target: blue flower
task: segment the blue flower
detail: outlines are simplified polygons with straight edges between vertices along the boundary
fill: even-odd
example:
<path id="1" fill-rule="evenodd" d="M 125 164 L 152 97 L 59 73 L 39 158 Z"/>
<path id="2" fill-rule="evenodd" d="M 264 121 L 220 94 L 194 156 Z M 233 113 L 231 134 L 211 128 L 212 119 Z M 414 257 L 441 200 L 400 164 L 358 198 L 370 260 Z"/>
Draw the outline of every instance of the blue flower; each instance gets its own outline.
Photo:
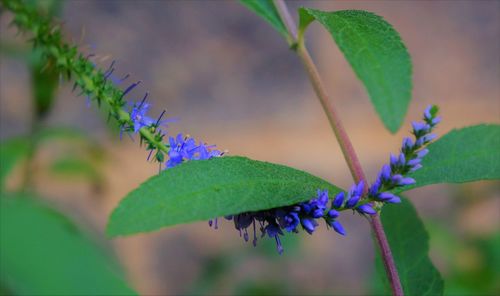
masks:
<path id="1" fill-rule="evenodd" d="M 330 224 L 329 225 L 338 233 L 342 235 L 345 235 L 346 233 L 341 223 L 336 220 L 332 220 Z"/>
<path id="2" fill-rule="evenodd" d="M 155 122 L 154 119 L 150 118 L 147 114 L 151 105 L 149 103 L 143 102 L 139 104 L 134 103 L 132 109 L 130 113 L 130 117 L 133 123 L 133 127 L 134 133 L 138 133 L 141 128 L 146 126 L 150 126 Z"/>
<path id="3" fill-rule="evenodd" d="M 377 215 L 375 202 L 390 203 L 400 203 L 402 199 L 390 191 L 401 186 L 407 186 L 415 183 L 414 179 L 406 175 L 422 167 L 422 159 L 429 151 L 422 147 L 431 141 L 436 137 L 431 132 L 435 125 L 441 119 L 436 116 L 437 109 L 431 106 L 424 114 L 424 123 L 418 122 L 413 122 L 413 133 L 416 139 L 404 138 L 401 147 L 401 152 L 397 155 L 391 154 L 389 164 L 384 164 L 374 183 L 370 186 L 366 199 L 362 199 L 366 189 L 363 181 L 353 185 L 347 193 L 341 191 L 336 195 L 328 208 L 329 197 L 327 190 L 318 190 L 315 197 L 307 201 L 288 206 L 254 212 L 244 213 L 225 217 L 233 220 L 237 229 L 247 242 L 248 234 L 247 228 L 252 226 L 254 230 L 254 246 L 257 239 L 255 232 L 256 223 L 260 225 L 262 236 L 275 237 L 278 253 L 283 253 L 283 247 L 280 240 L 283 230 L 296 233 L 300 224 L 307 233 L 312 234 L 319 225 L 318 219 L 323 219 L 330 228 L 342 235 L 347 234 L 338 219 L 340 210 L 352 209 L 363 215 Z M 176 140 L 170 137 L 172 153 L 171 157 L 178 164 L 185 160 L 206 159 L 222 155 L 219 151 L 210 146 L 201 143 L 197 146 L 194 142 L 178 136 Z"/>
<path id="4" fill-rule="evenodd" d="M 193 156 L 192 160 L 205 160 L 210 159 L 214 157 L 217 157 L 222 156 L 223 153 L 221 151 L 214 149 L 215 145 L 208 146 L 205 144 L 200 143 L 197 148 L 194 155 Z"/>
<path id="5" fill-rule="evenodd" d="M 372 205 L 368 203 L 369 204 L 364 204 L 357 207 L 356 208 L 357 211 L 362 214 L 374 215 L 377 214 L 376 210 L 374 209 Z"/>
<path id="6" fill-rule="evenodd" d="M 342 207 L 342 206 L 344 202 L 345 193 L 343 192 L 339 192 L 335 197 L 332 203 L 332 207 L 334 208 L 338 208 Z"/>
<path id="7" fill-rule="evenodd" d="M 212 149 L 216 146 L 208 146 L 205 144 L 200 143 L 199 145 L 196 145 L 196 141 L 192 138 L 188 137 L 184 137 L 182 133 L 180 133 L 175 137 L 169 137 L 170 150 L 168 154 L 169 158 L 166 164 L 166 168 L 171 168 L 176 166 L 180 164 L 184 161 L 195 160 L 204 160 L 209 159 L 214 157 L 218 157 L 224 154 L 218 150 Z"/>
<path id="8" fill-rule="evenodd" d="M 276 215 L 278 220 L 279 225 L 288 232 L 297 232 L 297 227 L 300 223 L 299 213 L 295 211 L 287 211 L 283 209 L 279 209 L 276 211 Z"/>
<path id="9" fill-rule="evenodd" d="M 385 202 L 389 201 L 396 198 L 398 197 L 396 196 L 390 192 L 380 192 L 375 198 L 378 200 Z"/>
<path id="10" fill-rule="evenodd" d="M 364 182 L 362 179 L 358 184 L 354 184 L 348 194 L 348 198 L 345 207 L 348 208 L 354 208 L 360 199 L 364 191 Z"/>
<path id="11" fill-rule="evenodd" d="M 312 234 L 315 230 L 315 229 L 318 225 L 318 224 L 315 219 L 306 217 L 308 218 L 302 218 L 300 221 L 303 228 L 310 234 Z"/>
<path id="12" fill-rule="evenodd" d="M 279 225 L 275 223 L 270 223 L 266 226 L 265 230 L 267 233 L 269 237 L 274 237 L 276 241 L 277 249 L 279 254 L 282 254 L 284 250 L 283 248 L 280 240 L 279 235 L 283 235 L 283 233 L 279 227 Z"/>
<path id="13" fill-rule="evenodd" d="M 397 203 L 401 201 L 400 198 L 388 192 L 396 187 L 412 185 L 416 182 L 413 178 L 406 177 L 407 174 L 422 168 L 422 158 L 430 151 L 422 147 L 436 138 L 436 135 L 431 133 L 436 124 L 441 121 L 441 117 L 436 117 L 438 108 L 434 106 L 428 106 L 424 112 L 424 122 L 413 122 L 412 124 L 415 141 L 408 138 L 404 138 L 401 149 L 401 153 L 397 156 L 391 154 L 389 164 L 383 166 L 376 180 L 369 190 L 369 197 L 377 201 L 392 203 Z"/>

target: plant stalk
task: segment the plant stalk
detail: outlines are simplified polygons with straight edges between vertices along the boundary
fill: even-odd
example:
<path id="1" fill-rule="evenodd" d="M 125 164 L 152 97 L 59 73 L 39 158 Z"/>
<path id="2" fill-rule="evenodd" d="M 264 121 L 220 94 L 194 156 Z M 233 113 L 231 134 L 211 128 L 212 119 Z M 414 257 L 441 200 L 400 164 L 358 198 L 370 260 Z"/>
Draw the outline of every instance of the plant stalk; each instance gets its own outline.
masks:
<path id="1" fill-rule="evenodd" d="M 367 181 L 356 153 L 340 119 L 337 112 L 324 87 L 318 71 L 303 41 L 297 44 L 297 53 L 301 60 L 307 72 L 309 79 L 329 121 L 332 129 L 340 146 L 345 159 L 352 175 L 356 183 L 362 180 Z M 371 216 L 370 223 L 378 245 L 380 250 L 386 272 L 392 289 L 393 295 L 400 296 L 404 295 L 400 280 L 390 247 L 385 234 L 379 215 Z M 280 16 L 284 22 L 291 39 L 295 42 L 298 42 L 296 25 L 288 9 L 284 0 L 273 0 Z"/>

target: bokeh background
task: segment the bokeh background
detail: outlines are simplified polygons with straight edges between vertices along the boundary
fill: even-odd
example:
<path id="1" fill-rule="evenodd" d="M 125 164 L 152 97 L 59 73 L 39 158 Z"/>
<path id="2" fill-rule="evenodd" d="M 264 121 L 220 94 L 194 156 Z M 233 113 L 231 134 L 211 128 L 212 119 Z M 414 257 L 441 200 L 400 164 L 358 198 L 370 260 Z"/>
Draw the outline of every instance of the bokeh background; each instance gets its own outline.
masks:
<path id="1" fill-rule="evenodd" d="M 326 119 L 298 59 L 280 36 L 269 25 L 235 1 L 81 1 L 64 1 L 59 17 L 67 37 L 80 45 L 85 52 L 98 54 L 98 64 L 104 68 L 115 58 L 118 72 L 144 81 L 131 95 L 138 98 L 148 90 L 156 115 L 166 108 L 168 116 L 179 120 L 170 126 L 170 133 L 184 132 L 238 155 L 292 166 L 325 178 L 344 188 L 351 184 L 350 174 Z M 285 239 L 285 254 L 277 256 L 273 241 L 263 242 L 256 248 L 244 243 L 230 223 L 224 223 L 217 232 L 203 222 L 177 226 L 150 233 L 107 241 L 103 236 L 108 215 L 126 193 L 157 172 L 159 167 L 146 161 L 147 153 L 127 137 L 119 142 L 116 129 L 108 126 L 104 115 L 94 106 L 87 108 L 84 98 L 71 93 L 71 84 L 62 84 L 57 91 L 55 105 L 40 125 L 44 127 L 62 126 L 79 130 L 88 137 L 92 148 L 86 155 L 94 165 L 90 173 L 63 169 L 53 163 L 81 148 L 58 143 L 47 143 L 34 155 L 30 181 L 37 191 L 82 225 L 94 238 L 115 251 L 133 287 L 143 295 L 189 294 L 368 294 L 374 277 L 372 242 L 368 222 L 348 214 L 343 217 L 349 236 L 341 237 L 323 227 L 312 236 L 301 234 Z M 326 31 L 319 24 L 312 24 L 306 35 L 308 45 L 367 173 L 373 179 L 390 152 L 396 152 L 412 120 L 418 119 L 427 104 L 434 103 L 440 105 L 444 119 L 437 132 L 442 135 L 454 128 L 486 122 L 500 122 L 500 1 L 294 1 L 289 3 L 291 9 L 304 5 L 324 10 L 363 9 L 381 15 L 397 29 L 408 47 L 414 65 L 413 98 L 403 127 L 395 136 L 388 133 L 375 113 L 365 90 Z M 498 264 L 500 245 L 500 191 L 498 182 L 478 182 L 464 185 L 437 185 L 411 191 L 408 195 L 423 218 L 431 236 L 431 257 L 445 278 L 447 293 L 451 295 L 500 293 L 500 273 Z M 29 49 L 25 39 L 7 26 L 12 16 L 2 12 L 0 23 L 2 50 L 0 68 L 0 140 L 31 133 L 32 96 L 29 68 L 21 53 Z M 7 184 L 13 189 L 21 184 L 22 169 L 18 169 Z"/>

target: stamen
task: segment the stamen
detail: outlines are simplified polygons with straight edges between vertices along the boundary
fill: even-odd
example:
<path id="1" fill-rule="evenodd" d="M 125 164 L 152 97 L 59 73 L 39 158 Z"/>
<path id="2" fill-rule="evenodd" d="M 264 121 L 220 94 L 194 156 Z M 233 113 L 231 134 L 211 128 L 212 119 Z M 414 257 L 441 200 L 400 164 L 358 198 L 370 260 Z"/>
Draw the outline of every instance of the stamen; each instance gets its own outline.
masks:
<path id="1" fill-rule="evenodd" d="M 124 81 L 129 77 L 130 77 L 130 73 L 127 73 L 125 76 L 118 80 L 120 81 L 117 83 L 120 83 Z"/>
<path id="2" fill-rule="evenodd" d="M 277 250 L 280 255 L 282 254 L 284 250 L 281 244 L 281 242 L 278 234 L 276 234 L 275 237 L 276 242 L 277 246 Z"/>
<path id="3" fill-rule="evenodd" d="M 253 246 L 256 247 L 257 242 L 256 229 L 255 220 L 253 220 L 253 235 L 254 233 L 253 238 L 254 236 L 253 242 Z"/>
<path id="4" fill-rule="evenodd" d="M 107 80 L 112 73 L 113 73 L 115 69 L 113 68 L 111 69 L 110 70 L 110 71 L 105 73 L 104 78 L 104 80 Z"/>
<path id="5" fill-rule="evenodd" d="M 106 73 L 114 69 L 115 60 L 113 60 L 108 68 L 105 72 Z"/>
<path id="6" fill-rule="evenodd" d="M 131 90 L 141 83 L 141 80 L 137 81 L 137 82 L 132 84 L 125 90 L 121 96 L 121 98 L 122 98 L 128 94 Z"/>
<path id="7" fill-rule="evenodd" d="M 249 237 L 248 234 L 247 228 L 245 228 L 244 231 L 244 238 L 245 242 L 248 242 Z"/>
<path id="8" fill-rule="evenodd" d="M 136 108 L 141 109 L 142 106 L 146 100 L 149 94 L 150 93 L 146 92 L 138 107 Z"/>
<path id="9" fill-rule="evenodd" d="M 158 126 L 159 123 L 164 114 L 165 114 L 166 110 L 163 110 L 163 111 L 160 115 L 155 124 L 155 126 Z"/>

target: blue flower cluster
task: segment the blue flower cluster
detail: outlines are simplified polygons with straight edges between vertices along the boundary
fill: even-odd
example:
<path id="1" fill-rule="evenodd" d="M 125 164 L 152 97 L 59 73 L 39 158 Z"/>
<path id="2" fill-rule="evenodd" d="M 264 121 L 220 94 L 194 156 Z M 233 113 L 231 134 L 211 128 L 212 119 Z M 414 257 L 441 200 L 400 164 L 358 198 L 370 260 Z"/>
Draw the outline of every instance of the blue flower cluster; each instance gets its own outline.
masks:
<path id="1" fill-rule="evenodd" d="M 330 198 L 327 190 L 318 190 L 316 197 L 308 201 L 299 203 L 294 205 L 253 212 L 247 212 L 235 215 L 224 217 L 229 220 L 233 220 L 235 227 L 243 237 L 245 241 L 249 240 L 248 228 L 253 227 L 253 245 L 255 246 L 257 242 L 257 238 L 256 225 L 258 225 L 261 232 L 261 237 L 268 236 L 275 239 L 277 245 L 277 249 L 280 254 L 284 251 L 280 239 L 280 235 L 284 235 L 284 231 L 289 232 L 298 233 L 300 227 L 311 235 L 319 225 L 318 220 L 323 219 L 328 227 L 332 228 L 341 235 L 345 235 L 346 233 L 341 223 L 337 219 L 341 210 L 352 209 L 362 214 L 372 215 L 377 213 L 370 204 L 360 200 L 365 189 L 363 181 L 354 185 L 348 193 L 341 192 L 336 195 L 329 206 L 328 205 Z M 209 225 L 217 228 L 217 219 L 209 221 Z"/>
<path id="2" fill-rule="evenodd" d="M 182 133 L 178 133 L 177 137 L 169 137 L 169 141 L 170 149 L 168 154 L 170 159 L 166 163 L 166 168 L 171 168 L 180 164 L 184 161 L 195 160 L 204 160 L 209 159 L 215 157 L 221 157 L 224 153 L 218 150 L 216 150 L 214 145 L 209 146 L 201 142 L 197 145 L 195 140 L 187 136 L 184 137 Z"/>
<path id="3" fill-rule="evenodd" d="M 354 184 L 347 193 L 341 192 L 335 195 L 328 207 L 330 199 L 327 190 L 318 190 L 316 196 L 311 200 L 288 206 L 253 212 L 247 212 L 235 215 L 227 216 L 225 218 L 233 221 L 236 228 L 245 241 L 249 240 L 248 227 L 253 228 L 253 245 L 256 246 L 257 240 L 257 224 L 261 233 L 261 237 L 267 236 L 275 239 L 278 252 L 283 254 L 283 248 L 280 238 L 286 232 L 298 233 L 299 226 L 309 234 L 313 233 L 319 225 L 318 220 L 323 219 L 328 227 L 342 235 L 346 234 L 342 225 L 338 220 L 339 212 L 350 209 L 362 215 L 377 215 L 377 203 L 400 203 L 401 199 L 389 191 L 398 187 L 414 184 L 415 180 L 405 175 L 422 167 L 421 160 L 429 151 L 422 148 L 436 137 L 431 131 L 441 120 L 437 115 L 438 110 L 436 106 L 430 106 L 424 111 L 424 123 L 412 122 L 415 141 L 405 137 L 402 145 L 401 152 L 398 156 L 390 155 L 390 165 L 384 165 L 376 180 L 371 187 L 367 188 L 364 181 Z M 217 218 L 208 222 L 210 226 L 218 227 Z"/>
<path id="4" fill-rule="evenodd" d="M 214 149 L 216 145 L 207 145 L 201 142 L 198 143 L 192 138 L 179 133 L 176 137 L 168 137 L 168 144 L 164 144 L 168 149 L 168 159 L 165 163 L 165 168 L 171 168 L 176 166 L 185 161 L 194 160 L 204 160 L 222 156 L 224 152 Z M 162 112 L 158 119 L 154 119 L 148 115 L 151 105 L 146 101 L 149 93 L 146 93 L 140 102 L 133 102 L 129 104 L 130 108 L 128 112 L 130 116 L 130 121 L 124 122 L 120 122 L 121 126 L 120 139 L 124 132 L 129 133 L 138 134 L 142 128 L 148 128 L 153 132 L 156 139 L 161 142 L 166 134 L 162 131 L 161 127 L 167 127 L 167 123 L 175 120 L 171 119 L 161 120 L 166 111 Z M 129 76 L 128 74 L 119 79 L 113 75 L 115 62 L 113 61 L 110 66 L 103 74 L 104 80 L 110 79 L 116 87 L 126 80 Z M 141 80 L 128 86 L 121 94 L 121 100 L 141 83 Z M 160 163 L 164 161 L 164 157 L 162 151 L 157 151 L 156 158 Z M 157 149 L 152 146 L 146 148 L 151 151 L 147 159 L 149 160 L 152 154 Z"/>
<path id="5" fill-rule="evenodd" d="M 421 160 L 429 151 L 423 147 L 436 138 L 435 134 L 431 133 L 435 126 L 441 121 L 441 117 L 437 116 L 438 110 L 437 106 L 429 106 L 425 109 L 424 116 L 424 122 L 412 122 L 413 133 L 415 141 L 408 137 L 404 138 L 402 144 L 400 155 L 390 155 L 390 163 L 383 166 L 376 180 L 369 189 L 368 196 L 372 200 L 391 203 L 399 203 L 401 199 L 389 191 L 398 187 L 411 185 L 417 182 L 412 178 L 404 176 L 415 171 L 422 167 Z"/>

